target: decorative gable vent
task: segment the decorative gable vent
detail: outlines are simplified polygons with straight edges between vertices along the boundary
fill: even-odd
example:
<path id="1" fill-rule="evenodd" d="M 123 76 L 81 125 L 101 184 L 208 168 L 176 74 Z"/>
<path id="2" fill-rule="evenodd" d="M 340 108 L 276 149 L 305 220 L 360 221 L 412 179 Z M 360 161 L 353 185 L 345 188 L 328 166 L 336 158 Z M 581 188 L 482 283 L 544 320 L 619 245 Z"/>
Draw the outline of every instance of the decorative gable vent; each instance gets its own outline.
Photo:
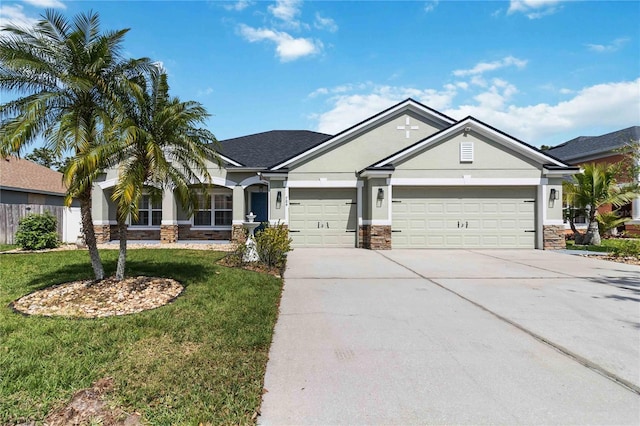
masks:
<path id="1" fill-rule="evenodd" d="M 473 162 L 474 158 L 474 147 L 473 142 L 461 142 L 460 145 L 460 162 Z"/>

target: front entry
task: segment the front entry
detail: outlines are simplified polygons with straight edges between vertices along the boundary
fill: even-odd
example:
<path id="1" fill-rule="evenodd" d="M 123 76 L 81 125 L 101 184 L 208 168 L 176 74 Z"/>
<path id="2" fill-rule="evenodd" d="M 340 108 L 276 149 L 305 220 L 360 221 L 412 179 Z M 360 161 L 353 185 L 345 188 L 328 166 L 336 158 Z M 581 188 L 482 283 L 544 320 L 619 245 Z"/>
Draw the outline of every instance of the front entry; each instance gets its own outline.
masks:
<path id="1" fill-rule="evenodd" d="M 256 217 L 254 220 L 261 223 L 268 222 L 268 198 L 266 192 L 251 192 L 250 201 L 251 210 Z M 264 225 L 260 225 L 260 227 L 256 230 L 262 229 Z"/>

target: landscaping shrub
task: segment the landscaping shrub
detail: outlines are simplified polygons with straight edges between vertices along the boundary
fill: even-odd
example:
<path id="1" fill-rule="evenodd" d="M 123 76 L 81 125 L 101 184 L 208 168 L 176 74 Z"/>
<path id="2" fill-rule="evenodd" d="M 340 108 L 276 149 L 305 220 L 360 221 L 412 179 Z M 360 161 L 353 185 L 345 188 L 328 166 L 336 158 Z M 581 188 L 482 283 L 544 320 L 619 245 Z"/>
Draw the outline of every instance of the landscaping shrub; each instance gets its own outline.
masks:
<path id="1" fill-rule="evenodd" d="M 283 269 L 286 263 L 286 255 L 291 249 L 290 245 L 292 241 L 289 237 L 288 230 L 284 224 L 278 224 L 274 226 L 267 225 L 263 230 L 258 232 L 255 236 L 257 251 L 261 262 L 268 266 Z"/>
<path id="2" fill-rule="evenodd" d="M 30 214 L 20 220 L 16 234 L 15 242 L 25 250 L 35 250 L 59 247 L 60 242 L 56 231 L 57 225 L 57 218 L 48 212 L 42 214 Z"/>
<path id="3" fill-rule="evenodd" d="M 614 256 L 623 257 L 636 257 L 640 258 L 640 241 L 636 240 L 625 240 L 620 242 L 617 246 L 612 248 L 612 252 Z"/>

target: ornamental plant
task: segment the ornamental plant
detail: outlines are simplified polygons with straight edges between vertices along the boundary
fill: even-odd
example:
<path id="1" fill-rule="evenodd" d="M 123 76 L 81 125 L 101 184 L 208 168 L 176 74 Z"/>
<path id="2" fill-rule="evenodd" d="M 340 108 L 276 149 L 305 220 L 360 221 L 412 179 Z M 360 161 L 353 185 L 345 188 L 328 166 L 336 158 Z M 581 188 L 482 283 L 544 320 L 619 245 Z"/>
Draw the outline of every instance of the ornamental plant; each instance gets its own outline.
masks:
<path id="1" fill-rule="evenodd" d="M 256 248 L 261 262 L 270 267 L 275 267 L 281 270 L 285 267 L 287 254 L 291 249 L 291 244 L 292 240 L 289 237 L 288 230 L 285 225 L 280 223 L 274 226 L 267 225 L 263 230 L 258 232 L 255 236 L 256 244 Z"/>
<path id="2" fill-rule="evenodd" d="M 43 214 L 29 214 L 20 220 L 15 240 L 18 245 L 25 250 L 38 250 L 58 247 L 60 243 L 57 232 L 57 218 L 47 211 Z"/>

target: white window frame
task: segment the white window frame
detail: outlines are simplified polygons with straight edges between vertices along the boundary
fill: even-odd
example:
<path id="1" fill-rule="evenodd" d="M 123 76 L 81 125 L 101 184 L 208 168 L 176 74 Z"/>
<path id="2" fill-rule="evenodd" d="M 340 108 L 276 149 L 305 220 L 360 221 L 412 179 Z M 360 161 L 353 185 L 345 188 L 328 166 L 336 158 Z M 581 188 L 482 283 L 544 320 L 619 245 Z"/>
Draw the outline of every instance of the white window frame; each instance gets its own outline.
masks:
<path id="1" fill-rule="evenodd" d="M 146 211 L 149 213 L 148 220 L 146 224 L 134 224 L 131 215 L 129 218 L 129 226 L 136 229 L 160 229 L 162 221 L 162 201 L 160 201 L 159 208 L 153 208 L 153 201 L 149 193 L 143 192 L 140 202 L 144 197 L 148 197 L 149 201 L 148 208 L 144 209 L 138 207 L 138 215 L 142 211 Z M 152 224 L 153 220 L 153 211 L 160 211 L 161 216 L 160 218 L 160 222 L 157 226 Z"/>
<path id="2" fill-rule="evenodd" d="M 215 188 L 217 189 L 208 190 L 205 194 L 209 197 L 210 209 L 206 210 L 195 209 L 193 216 L 191 218 L 191 226 L 193 229 L 224 230 L 231 230 L 233 221 L 233 192 L 226 188 Z M 227 209 L 215 209 L 215 195 L 230 196 L 231 198 L 231 208 Z M 215 215 L 216 211 L 227 211 L 231 212 L 231 220 L 228 225 L 215 225 Z M 195 222 L 196 211 L 209 211 L 210 215 L 211 225 L 196 225 Z"/>

